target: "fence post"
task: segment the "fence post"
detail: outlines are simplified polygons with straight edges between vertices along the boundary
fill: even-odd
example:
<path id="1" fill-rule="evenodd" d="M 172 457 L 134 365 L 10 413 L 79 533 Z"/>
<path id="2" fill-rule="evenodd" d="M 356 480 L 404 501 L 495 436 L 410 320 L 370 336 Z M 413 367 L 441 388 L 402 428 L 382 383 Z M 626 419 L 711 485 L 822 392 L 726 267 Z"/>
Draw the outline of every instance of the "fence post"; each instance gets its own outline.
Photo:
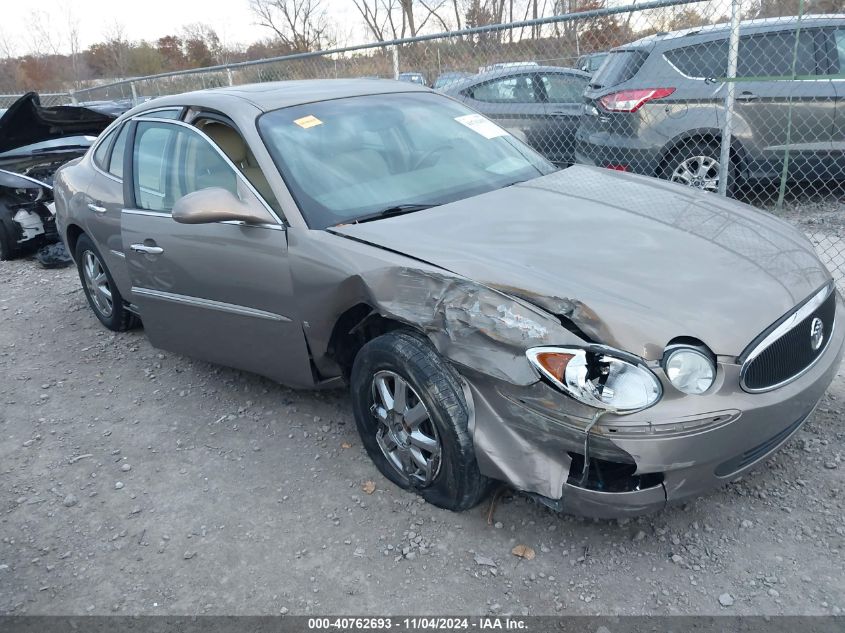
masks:
<path id="1" fill-rule="evenodd" d="M 130 82 L 130 86 L 132 98 L 133 105 L 137 103 L 138 97 L 136 87 L 134 82 Z"/>
<path id="2" fill-rule="evenodd" d="M 718 192 L 722 197 L 727 195 L 728 178 L 730 173 L 730 149 L 732 133 L 732 123 L 735 101 L 736 75 L 738 55 L 739 37 L 740 0 L 732 0 L 727 75 L 727 92 L 725 98 L 725 115 L 721 141 Z"/>
<path id="3" fill-rule="evenodd" d="M 78 105 L 78 100 L 75 92 L 70 92 L 69 95 L 71 102 L 72 105 Z"/>
<path id="4" fill-rule="evenodd" d="M 399 80 L 399 48 L 397 44 L 392 47 L 393 65 L 393 70 L 394 80 Z"/>
<path id="5" fill-rule="evenodd" d="M 228 83 L 229 87 L 234 85 L 233 79 L 233 75 L 232 71 L 230 67 L 227 67 L 226 70 Z"/>

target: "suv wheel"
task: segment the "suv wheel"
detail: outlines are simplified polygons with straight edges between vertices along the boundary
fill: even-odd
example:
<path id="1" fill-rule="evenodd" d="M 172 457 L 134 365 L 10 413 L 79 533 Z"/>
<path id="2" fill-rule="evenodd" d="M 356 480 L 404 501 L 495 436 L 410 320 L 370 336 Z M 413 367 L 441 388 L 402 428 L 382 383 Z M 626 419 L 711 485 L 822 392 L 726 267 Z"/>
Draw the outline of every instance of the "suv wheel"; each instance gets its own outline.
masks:
<path id="1" fill-rule="evenodd" d="M 138 319 L 124 305 L 122 297 L 112 277 L 95 246 L 88 236 L 83 234 L 79 239 L 76 246 L 75 257 L 80 278 L 89 305 L 97 318 L 104 326 L 113 331 L 125 331 L 134 327 L 138 324 Z"/>
<path id="2" fill-rule="evenodd" d="M 468 509 L 478 504 L 487 493 L 490 481 L 480 473 L 475 457 L 472 439 L 468 429 L 469 413 L 459 380 L 426 339 L 411 332 L 395 331 L 376 338 L 364 345 L 355 358 L 350 381 L 354 415 L 362 442 L 370 457 L 383 475 L 402 488 L 418 492 L 426 501 L 443 508 L 456 511 Z"/>
<path id="3" fill-rule="evenodd" d="M 719 188 L 720 164 L 720 150 L 718 145 L 700 141 L 677 149 L 671 153 L 661 173 L 661 177 L 674 182 L 706 191 L 717 193 Z M 733 179 L 729 169 L 729 188 Z"/>

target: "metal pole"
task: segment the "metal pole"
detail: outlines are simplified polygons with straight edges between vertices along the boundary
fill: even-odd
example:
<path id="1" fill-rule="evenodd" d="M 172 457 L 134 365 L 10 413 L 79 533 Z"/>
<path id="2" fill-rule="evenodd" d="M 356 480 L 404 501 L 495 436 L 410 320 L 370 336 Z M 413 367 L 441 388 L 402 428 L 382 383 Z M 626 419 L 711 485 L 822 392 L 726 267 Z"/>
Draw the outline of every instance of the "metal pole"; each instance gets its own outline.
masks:
<path id="1" fill-rule="evenodd" d="M 733 115 L 735 100 L 736 76 L 739 40 L 740 0 L 732 0 L 727 75 L 727 92 L 725 98 L 725 115 L 721 143 L 718 191 L 719 195 L 726 196 L 730 169 L 730 149 L 732 133 Z"/>
<path id="2" fill-rule="evenodd" d="M 138 103 L 138 97 L 135 83 L 131 81 L 130 86 L 133 106 L 134 105 Z"/>
<path id="3" fill-rule="evenodd" d="M 227 78 L 229 87 L 234 85 L 232 69 L 230 68 L 226 68 Z"/>
<path id="4" fill-rule="evenodd" d="M 399 50 L 398 45 L 394 45 L 392 50 L 393 60 L 393 69 L 394 79 L 398 81 L 400 72 L 399 67 Z"/>

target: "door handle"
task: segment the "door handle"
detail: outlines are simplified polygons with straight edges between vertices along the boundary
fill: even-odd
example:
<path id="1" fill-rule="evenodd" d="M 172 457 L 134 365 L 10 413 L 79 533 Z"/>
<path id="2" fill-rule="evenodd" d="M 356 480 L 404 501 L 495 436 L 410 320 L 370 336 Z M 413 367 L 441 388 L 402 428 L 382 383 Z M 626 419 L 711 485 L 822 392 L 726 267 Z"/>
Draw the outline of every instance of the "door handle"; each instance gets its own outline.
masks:
<path id="1" fill-rule="evenodd" d="M 107 211 L 106 207 L 98 205 L 92 202 L 87 204 L 88 209 L 99 214 L 103 214 Z"/>
<path id="2" fill-rule="evenodd" d="M 148 246 L 144 244 L 133 244 L 129 247 L 134 251 L 139 253 L 152 254 L 160 254 L 164 252 L 163 248 L 156 246 Z"/>
<path id="3" fill-rule="evenodd" d="M 759 98 L 756 94 L 749 92 L 745 91 L 735 97 L 735 101 L 748 102 L 754 101 Z"/>

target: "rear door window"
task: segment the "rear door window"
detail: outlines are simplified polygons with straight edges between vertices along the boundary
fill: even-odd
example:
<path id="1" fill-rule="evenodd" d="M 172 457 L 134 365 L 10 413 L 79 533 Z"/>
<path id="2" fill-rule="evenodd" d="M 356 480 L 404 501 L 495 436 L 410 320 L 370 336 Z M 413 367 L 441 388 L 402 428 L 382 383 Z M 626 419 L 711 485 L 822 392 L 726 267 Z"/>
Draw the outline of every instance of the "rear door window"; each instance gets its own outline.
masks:
<path id="1" fill-rule="evenodd" d="M 101 169 L 105 170 L 107 166 L 109 154 L 109 149 L 113 139 L 118 130 L 116 128 L 103 138 L 94 151 L 93 159 L 95 164 Z"/>
<path id="2" fill-rule="evenodd" d="M 114 144 L 109 162 L 108 169 L 109 173 L 117 177 L 122 179 L 123 175 L 123 164 L 129 125 L 124 125 L 121 130 Z"/>
<path id="3" fill-rule="evenodd" d="M 619 51 L 611 51 L 603 64 L 592 78 L 591 85 L 598 88 L 614 86 L 622 83 L 634 77 L 648 56 L 648 51 L 642 50 L 623 50 Z"/>
<path id="4" fill-rule="evenodd" d="M 559 74 L 548 73 L 539 76 L 545 90 L 547 101 L 550 103 L 579 103 L 587 83 L 587 79 L 573 75 Z"/>
<path id="5" fill-rule="evenodd" d="M 664 53 L 664 57 L 683 74 L 688 77 L 704 79 L 709 78 L 721 78 L 726 77 L 728 57 L 728 39 L 722 39 L 670 50 Z"/>

